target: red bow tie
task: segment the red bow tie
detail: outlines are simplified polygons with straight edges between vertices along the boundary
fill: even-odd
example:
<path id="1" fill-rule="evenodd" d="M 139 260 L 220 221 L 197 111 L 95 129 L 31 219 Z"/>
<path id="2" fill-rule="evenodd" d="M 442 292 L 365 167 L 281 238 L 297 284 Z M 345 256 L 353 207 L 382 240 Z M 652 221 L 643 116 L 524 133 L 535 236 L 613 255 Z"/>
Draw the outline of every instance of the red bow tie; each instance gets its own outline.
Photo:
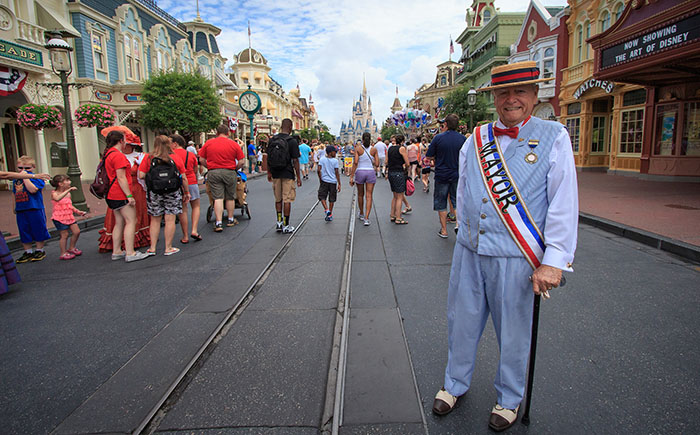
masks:
<path id="1" fill-rule="evenodd" d="M 499 136 L 506 135 L 513 139 L 516 139 L 518 135 L 519 129 L 518 127 L 514 127 L 503 129 L 500 128 L 496 126 L 494 126 L 494 131 L 496 136 Z"/>

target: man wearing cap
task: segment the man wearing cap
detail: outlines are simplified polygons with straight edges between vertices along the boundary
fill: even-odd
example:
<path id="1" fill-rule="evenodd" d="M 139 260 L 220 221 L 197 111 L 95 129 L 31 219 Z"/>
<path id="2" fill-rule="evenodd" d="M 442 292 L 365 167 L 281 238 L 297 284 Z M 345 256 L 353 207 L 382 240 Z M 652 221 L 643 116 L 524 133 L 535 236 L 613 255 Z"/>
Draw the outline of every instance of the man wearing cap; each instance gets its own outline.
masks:
<path id="1" fill-rule="evenodd" d="M 530 116 L 537 102 L 538 82 L 552 79 L 540 79 L 536 62 L 529 61 L 493 67 L 491 86 L 481 89 L 493 92 L 498 121 L 477 128 L 461 148 L 457 202 L 458 219 L 460 227 L 454 252 L 448 291 L 448 356 L 443 387 L 434 398 L 433 413 L 440 415 L 449 414 L 459 398 L 469 390 L 479 340 L 490 313 L 501 352 L 494 384 L 497 392 L 497 400 L 489 419 L 489 427 L 497 431 L 505 430 L 515 422 L 525 390 L 535 294 L 549 298 L 549 291 L 560 284 L 563 270 L 571 271 L 577 236 L 578 214 L 578 197 L 574 162 L 570 138 L 563 124 Z"/>

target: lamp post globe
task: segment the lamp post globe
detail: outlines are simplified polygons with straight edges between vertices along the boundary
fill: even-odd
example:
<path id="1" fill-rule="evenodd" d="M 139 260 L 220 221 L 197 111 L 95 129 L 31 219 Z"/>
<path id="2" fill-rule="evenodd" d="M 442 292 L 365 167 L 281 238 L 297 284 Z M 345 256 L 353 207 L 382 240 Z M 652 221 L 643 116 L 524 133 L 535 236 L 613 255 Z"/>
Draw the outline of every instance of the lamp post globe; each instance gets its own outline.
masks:
<path id="1" fill-rule="evenodd" d="M 467 103 L 469 106 L 470 119 L 470 123 L 469 127 L 472 131 L 474 128 L 473 115 L 474 107 L 476 103 L 476 98 L 477 94 L 476 90 L 472 87 L 471 87 L 467 94 Z"/>
<path id="2" fill-rule="evenodd" d="M 64 116 L 66 127 L 66 138 L 68 149 L 68 168 L 67 175 L 71 180 L 71 184 L 78 189 L 71 193 L 72 201 L 75 207 L 82 211 L 89 211 L 82 188 L 81 176 L 82 174 L 77 159 L 77 153 L 73 125 L 73 121 L 70 103 L 67 78 L 72 72 L 72 65 L 70 53 L 73 49 L 62 37 L 60 33 L 50 33 L 50 38 L 44 47 L 49 51 L 51 61 L 52 69 L 60 78 L 60 85 L 62 90 L 64 105 Z"/>

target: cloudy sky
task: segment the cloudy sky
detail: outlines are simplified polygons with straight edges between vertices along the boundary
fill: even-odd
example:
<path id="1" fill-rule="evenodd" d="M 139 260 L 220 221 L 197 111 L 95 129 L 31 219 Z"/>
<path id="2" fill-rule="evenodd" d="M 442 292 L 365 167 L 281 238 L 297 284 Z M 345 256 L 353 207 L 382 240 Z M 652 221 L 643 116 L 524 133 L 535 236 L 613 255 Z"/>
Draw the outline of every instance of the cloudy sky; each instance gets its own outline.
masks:
<path id="1" fill-rule="evenodd" d="M 201 19 L 223 29 L 217 40 L 223 56 L 228 59 L 227 65 L 232 64 L 234 55 L 248 46 L 247 24 L 249 19 L 252 33 L 252 46 L 267 58 L 271 76 L 289 90 L 299 84 L 303 97 L 311 94 L 320 119 L 337 135 L 341 122 L 350 119 L 353 100 L 359 98 L 364 73 L 376 120 L 379 125 L 389 114 L 397 85 L 402 105 L 413 96 L 414 91 L 424 83 L 434 81 L 437 64 L 448 60 L 450 37 L 456 38 L 465 27 L 465 14 L 472 0 L 356 0 L 347 2 L 335 0 L 308 1 L 288 0 L 284 2 L 246 0 L 240 1 L 198 0 Z M 158 0 L 157 5 L 181 21 L 191 21 L 196 15 L 195 0 Z M 521 0 L 496 0 L 495 6 L 502 11 L 526 11 L 529 2 Z M 544 5 L 566 5 L 566 0 L 544 0 Z M 458 59 L 461 51 L 457 43 L 452 59 Z"/>

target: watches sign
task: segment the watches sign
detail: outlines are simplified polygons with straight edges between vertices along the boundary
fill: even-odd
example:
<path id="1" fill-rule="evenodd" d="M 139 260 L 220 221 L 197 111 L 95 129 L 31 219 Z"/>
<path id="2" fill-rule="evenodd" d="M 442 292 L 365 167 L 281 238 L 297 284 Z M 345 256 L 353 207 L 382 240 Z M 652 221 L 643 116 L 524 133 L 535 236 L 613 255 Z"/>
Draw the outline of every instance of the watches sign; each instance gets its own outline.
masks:
<path id="1" fill-rule="evenodd" d="M 674 48 L 680 45 L 696 39 L 700 38 L 700 14 L 698 14 L 679 21 L 675 23 L 641 35 L 635 38 L 602 50 L 601 57 L 601 69 L 604 69 Z"/>

